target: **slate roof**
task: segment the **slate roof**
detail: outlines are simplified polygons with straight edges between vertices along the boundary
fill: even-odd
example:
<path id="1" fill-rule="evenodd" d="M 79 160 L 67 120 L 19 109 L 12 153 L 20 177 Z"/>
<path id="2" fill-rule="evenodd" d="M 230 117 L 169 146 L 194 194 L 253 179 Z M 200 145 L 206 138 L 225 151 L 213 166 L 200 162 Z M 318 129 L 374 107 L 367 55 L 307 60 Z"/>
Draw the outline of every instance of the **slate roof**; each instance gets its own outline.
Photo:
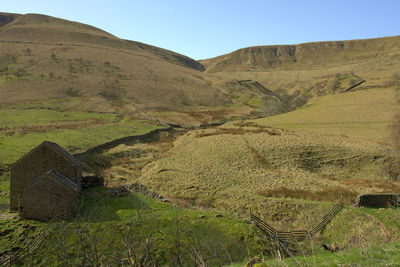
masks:
<path id="1" fill-rule="evenodd" d="M 81 164 L 82 163 L 71 154 L 65 150 L 59 145 L 56 143 L 48 141 L 43 141 L 55 150 L 61 155 L 73 163 L 77 166 L 80 166 Z"/>
<path id="2" fill-rule="evenodd" d="M 47 141 L 43 141 L 42 143 L 23 156 L 23 157 L 18 160 L 9 167 L 11 167 L 18 164 L 20 162 L 25 158 L 32 153 L 37 149 L 43 145 L 46 145 L 52 149 L 58 154 L 76 166 L 80 166 L 81 164 L 81 162 L 71 154 L 65 150 L 59 145 L 53 142 Z"/>
<path id="3" fill-rule="evenodd" d="M 71 191 L 78 192 L 78 185 L 68 178 L 63 175 L 57 171 L 53 169 L 47 171 L 41 175 L 30 182 L 26 184 L 26 188 L 30 187 L 32 185 L 41 179 L 46 176 L 48 176 L 65 187 L 71 190 Z"/>

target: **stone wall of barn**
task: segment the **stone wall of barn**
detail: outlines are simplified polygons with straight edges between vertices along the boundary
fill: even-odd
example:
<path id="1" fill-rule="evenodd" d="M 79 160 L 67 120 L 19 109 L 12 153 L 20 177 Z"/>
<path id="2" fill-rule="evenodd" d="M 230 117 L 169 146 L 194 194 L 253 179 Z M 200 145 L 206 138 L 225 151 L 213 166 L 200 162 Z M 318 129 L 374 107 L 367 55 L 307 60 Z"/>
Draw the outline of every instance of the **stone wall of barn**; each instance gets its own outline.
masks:
<path id="1" fill-rule="evenodd" d="M 10 170 L 10 210 L 18 210 L 21 194 L 27 184 L 47 171 L 51 169 L 54 169 L 73 181 L 78 184 L 79 189 L 81 186 L 81 167 L 77 167 L 56 152 L 51 148 L 43 144 L 30 154 L 12 166 Z"/>
<path id="2" fill-rule="evenodd" d="M 48 176 L 46 176 L 41 179 L 27 188 L 23 193 L 21 199 L 21 216 L 26 218 L 44 220 L 49 220 L 56 216 L 58 218 L 65 219 L 75 217 L 78 207 L 78 193 L 71 190 Z"/>

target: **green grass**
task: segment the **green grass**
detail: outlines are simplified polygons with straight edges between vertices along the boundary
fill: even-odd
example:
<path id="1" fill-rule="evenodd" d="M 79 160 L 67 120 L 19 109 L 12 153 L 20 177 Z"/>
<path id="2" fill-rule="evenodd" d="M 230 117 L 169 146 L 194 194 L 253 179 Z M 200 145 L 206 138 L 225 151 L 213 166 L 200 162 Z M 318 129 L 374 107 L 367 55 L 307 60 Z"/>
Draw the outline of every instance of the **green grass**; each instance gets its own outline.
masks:
<path id="1" fill-rule="evenodd" d="M 0 213 L 1 211 L 1 205 L 8 205 L 9 201 L 9 196 L 10 184 L 7 176 L 8 174 L 9 173 L 4 173 L 0 175 Z"/>
<path id="2" fill-rule="evenodd" d="M 313 100 L 306 106 L 291 112 L 270 117 L 254 120 L 258 124 L 297 130 L 313 131 L 318 133 L 336 135 L 345 135 L 351 137 L 365 139 L 375 141 L 387 141 L 389 134 L 387 127 L 391 124 L 392 118 L 398 108 L 395 99 L 395 94 L 394 90 L 390 88 L 384 89 L 373 89 L 319 97 Z"/>
<path id="3" fill-rule="evenodd" d="M 115 114 L 100 114 L 84 112 L 77 112 L 73 111 L 65 112 L 61 112 L 56 110 L 42 109 L 0 109 L 0 125 L 3 127 L 7 127 L 12 128 L 20 126 L 36 126 L 47 125 L 57 123 L 62 123 L 66 121 L 74 121 L 78 122 L 82 120 L 95 119 L 101 119 L 105 120 L 109 122 L 112 122 L 117 119 Z"/>
<path id="4" fill-rule="evenodd" d="M 266 266 L 336 266 L 340 266 L 343 264 L 346 266 L 399 266 L 400 258 L 400 242 L 395 242 L 384 246 L 354 249 L 346 250 L 334 253 L 328 252 L 320 252 L 313 255 L 299 256 L 282 260 L 278 259 L 269 259 L 265 261 Z"/>
<path id="5" fill-rule="evenodd" d="M 247 104 L 248 104 L 255 107 L 262 107 L 264 103 L 265 102 L 261 99 L 255 96 L 251 97 L 247 102 Z"/>
<path id="6" fill-rule="evenodd" d="M 133 230 L 129 227 L 133 225 L 135 237 L 153 233 L 155 238 L 159 238 L 160 242 L 156 245 L 156 252 L 150 256 L 157 258 L 159 264 L 171 264 L 173 255 L 176 251 L 178 243 L 182 252 L 182 260 L 186 262 L 184 266 L 193 266 L 193 261 L 190 257 L 194 248 L 203 256 L 216 255 L 207 260 L 211 266 L 218 266 L 241 260 L 258 254 L 268 243 L 264 242 L 252 226 L 227 214 L 223 214 L 223 217 L 216 217 L 214 213 L 205 211 L 191 211 L 175 207 L 170 204 L 161 202 L 143 195 L 132 193 L 126 196 L 118 198 L 110 197 L 105 188 L 93 188 L 83 192 L 80 217 L 76 220 L 60 223 L 50 235 L 44 245 L 26 260 L 31 259 L 37 264 L 51 266 L 61 263 L 55 255 L 61 254 L 60 247 L 72 246 L 78 239 L 77 229 L 87 229 L 89 234 L 85 244 L 88 249 L 96 245 L 99 253 L 103 253 L 101 262 L 108 262 L 110 254 L 117 255 L 121 252 L 125 253 L 126 248 L 121 235 L 120 229 Z M 23 248 L 28 246 L 38 229 L 43 228 L 45 224 L 28 220 L 21 220 L 17 218 L 9 221 L 0 221 L 1 229 L 12 229 L 12 232 L 5 234 L 0 243 L 0 250 L 9 250 L 11 246 L 19 246 Z M 66 252 L 70 255 L 72 261 L 79 257 L 76 253 L 75 247 L 70 247 Z M 32 231 L 26 230 L 26 224 L 34 226 L 36 230 Z M 140 216 L 140 223 L 134 223 Z M 137 247 L 144 244 L 138 242 Z M 64 238 L 61 244 L 60 238 Z"/>
<path id="7" fill-rule="evenodd" d="M 120 118 L 115 114 L 100 114 L 84 112 L 56 111 L 57 110 L 37 109 L 22 110 L 16 109 L 0 109 L 0 164 L 4 166 L 10 165 L 43 141 L 46 140 L 56 142 L 71 152 L 80 151 L 121 137 L 144 134 L 161 126 L 141 120 L 125 118 Z"/>

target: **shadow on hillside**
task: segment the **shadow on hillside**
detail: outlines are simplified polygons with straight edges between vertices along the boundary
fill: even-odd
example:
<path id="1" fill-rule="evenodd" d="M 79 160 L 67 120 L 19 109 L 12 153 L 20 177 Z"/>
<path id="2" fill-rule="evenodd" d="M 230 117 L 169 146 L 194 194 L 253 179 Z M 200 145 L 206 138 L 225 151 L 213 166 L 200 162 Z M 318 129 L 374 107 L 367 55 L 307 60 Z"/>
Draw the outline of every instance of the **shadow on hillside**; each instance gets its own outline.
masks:
<path id="1" fill-rule="evenodd" d="M 125 196 L 119 197 L 112 197 L 106 188 L 98 187 L 84 190 L 82 193 L 78 220 L 89 222 L 123 221 L 137 216 L 139 212 L 149 209 L 149 205 L 139 197 L 131 192 Z"/>

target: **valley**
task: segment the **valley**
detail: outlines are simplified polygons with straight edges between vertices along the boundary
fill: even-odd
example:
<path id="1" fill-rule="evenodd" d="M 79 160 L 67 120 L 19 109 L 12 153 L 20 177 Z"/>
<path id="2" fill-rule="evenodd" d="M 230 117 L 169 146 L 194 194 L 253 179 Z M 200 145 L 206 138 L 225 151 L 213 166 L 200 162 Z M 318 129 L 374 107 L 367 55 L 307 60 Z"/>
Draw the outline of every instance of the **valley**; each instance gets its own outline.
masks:
<path id="1" fill-rule="evenodd" d="M 400 241 L 399 212 L 397 207 L 384 208 L 354 207 L 356 196 L 363 194 L 400 193 L 398 161 L 393 145 L 391 127 L 399 110 L 398 98 L 400 81 L 400 37 L 245 48 L 214 58 L 197 61 L 174 52 L 133 41 L 123 40 L 92 26 L 37 14 L 0 14 L 0 260 L 27 251 L 24 257 L 16 261 L 17 266 L 34 260 L 35 264 L 52 265 L 68 260 L 72 264 L 117 264 L 112 258 L 123 258 L 126 264 L 147 260 L 144 265 L 192 266 L 204 264 L 212 266 L 242 266 L 255 256 L 263 258 L 266 265 L 285 266 L 296 263 L 307 266 L 309 261 L 339 263 L 342 258 L 357 264 L 380 258 L 382 264 L 395 262 Z M 81 196 L 80 215 L 75 219 L 52 223 L 22 219 L 15 213 L 9 213 L 9 166 L 44 140 L 56 142 L 84 162 L 85 171 L 104 178 L 104 187 L 86 188 Z M 295 256 L 281 251 L 278 246 L 249 223 L 250 211 L 279 230 L 309 229 L 316 225 L 340 198 L 346 205 L 321 232 L 303 242 L 294 244 Z M 170 200 L 165 203 L 133 191 L 118 197 L 112 195 L 112 189 L 132 183 L 139 183 Z M 52 227 L 39 249 L 28 250 L 48 224 Z M 78 253 L 84 247 L 86 253 L 99 255 L 96 259 Z M 122 253 L 133 250 L 137 253 L 129 259 Z"/>

